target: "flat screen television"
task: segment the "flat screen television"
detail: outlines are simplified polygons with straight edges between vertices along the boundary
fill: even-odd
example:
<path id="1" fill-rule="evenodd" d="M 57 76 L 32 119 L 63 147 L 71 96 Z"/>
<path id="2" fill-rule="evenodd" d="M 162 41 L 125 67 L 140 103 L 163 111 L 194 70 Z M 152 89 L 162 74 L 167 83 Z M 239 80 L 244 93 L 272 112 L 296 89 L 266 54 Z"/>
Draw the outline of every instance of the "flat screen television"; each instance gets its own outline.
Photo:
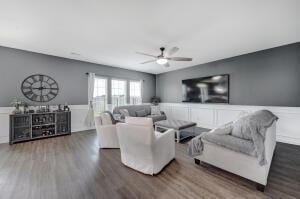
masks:
<path id="1" fill-rule="evenodd" d="M 225 74 L 226 75 L 218 75 L 214 76 L 191 79 L 182 80 L 182 88 L 183 98 L 182 102 L 208 103 L 229 103 L 229 75 Z"/>

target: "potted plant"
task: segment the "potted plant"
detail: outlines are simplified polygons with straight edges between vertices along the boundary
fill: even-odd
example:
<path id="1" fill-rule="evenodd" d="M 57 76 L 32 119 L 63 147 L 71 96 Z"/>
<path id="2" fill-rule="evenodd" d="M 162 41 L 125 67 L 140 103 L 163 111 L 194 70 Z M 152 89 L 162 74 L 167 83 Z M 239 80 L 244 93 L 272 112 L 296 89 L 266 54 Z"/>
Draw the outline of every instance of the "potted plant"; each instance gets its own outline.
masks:
<path id="1" fill-rule="evenodd" d="M 161 102 L 161 101 L 159 97 L 155 96 L 154 95 L 151 99 L 151 103 L 154 105 L 159 105 L 157 104 Z"/>

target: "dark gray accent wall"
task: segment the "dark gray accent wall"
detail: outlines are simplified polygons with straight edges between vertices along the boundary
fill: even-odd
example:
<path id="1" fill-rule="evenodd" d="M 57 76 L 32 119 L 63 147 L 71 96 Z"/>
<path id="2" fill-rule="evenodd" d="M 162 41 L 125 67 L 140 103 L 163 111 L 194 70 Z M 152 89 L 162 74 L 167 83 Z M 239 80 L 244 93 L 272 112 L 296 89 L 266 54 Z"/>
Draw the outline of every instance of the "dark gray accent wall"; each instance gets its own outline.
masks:
<path id="1" fill-rule="evenodd" d="M 156 76 L 156 92 L 157 96 L 161 97 L 162 102 L 181 102 L 182 98 L 181 85 L 181 81 L 184 79 L 209 76 L 221 74 L 230 74 L 230 104 L 239 105 L 254 105 L 277 106 L 281 106 L 300 107 L 300 43 L 297 43 L 284 46 L 226 59 L 199 65 L 184 69 L 160 74 Z"/>
<path id="2" fill-rule="evenodd" d="M 155 95 L 155 75 L 113 67 L 95 64 L 52 56 L 45 55 L 31 52 L 13 49 L 12 48 L 0 47 L 0 106 L 11 106 L 10 103 L 13 97 L 17 97 L 36 106 L 39 104 L 27 100 L 23 95 L 20 88 L 23 80 L 28 76 L 34 74 L 44 74 L 53 77 L 58 83 L 60 88 L 59 95 L 48 104 L 58 104 L 66 102 L 70 104 L 87 104 L 88 98 L 87 81 L 88 83 L 86 72 L 94 72 L 99 75 L 121 78 L 131 80 L 143 80 L 143 102 L 149 102 L 151 97 Z"/>

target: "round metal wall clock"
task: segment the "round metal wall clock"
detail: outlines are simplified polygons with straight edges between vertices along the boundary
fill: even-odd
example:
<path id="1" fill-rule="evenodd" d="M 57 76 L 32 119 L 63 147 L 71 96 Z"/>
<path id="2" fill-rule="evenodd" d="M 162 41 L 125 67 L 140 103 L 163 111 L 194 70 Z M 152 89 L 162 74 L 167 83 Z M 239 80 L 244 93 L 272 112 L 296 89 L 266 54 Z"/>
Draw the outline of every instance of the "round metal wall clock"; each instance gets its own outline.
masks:
<path id="1" fill-rule="evenodd" d="M 22 82 L 21 89 L 25 97 L 33 101 L 38 102 L 48 102 L 54 99 L 58 94 L 59 90 L 58 83 L 52 78 L 46 75 L 36 74 L 28 77 Z"/>

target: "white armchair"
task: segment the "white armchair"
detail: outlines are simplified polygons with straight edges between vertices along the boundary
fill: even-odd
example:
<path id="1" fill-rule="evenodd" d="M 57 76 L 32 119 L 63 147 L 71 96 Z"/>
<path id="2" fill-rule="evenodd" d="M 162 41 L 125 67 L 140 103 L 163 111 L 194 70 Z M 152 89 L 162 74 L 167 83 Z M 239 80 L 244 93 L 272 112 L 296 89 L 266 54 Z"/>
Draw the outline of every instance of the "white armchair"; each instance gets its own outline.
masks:
<path id="1" fill-rule="evenodd" d="M 117 123 L 117 134 L 119 139 L 121 154 L 121 159 L 122 163 L 129 167 L 141 172 L 145 174 L 149 174 L 151 175 L 159 173 L 169 162 L 175 158 L 175 149 L 174 134 L 174 130 L 170 129 L 163 133 L 155 132 L 153 127 L 153 123 L 151 118 L 132 117 L 125 117 L 125 123 Z"/>
<path id="2" fill-rule="evenodd" d="M 116 130 L 116 126 L 113 122 L 109 113 L 103 113 L 99 116 L 95 117 L 95 123 L 98 139 L 98 141 L 100 148 L 119 148 L 119 143 Z"/>

